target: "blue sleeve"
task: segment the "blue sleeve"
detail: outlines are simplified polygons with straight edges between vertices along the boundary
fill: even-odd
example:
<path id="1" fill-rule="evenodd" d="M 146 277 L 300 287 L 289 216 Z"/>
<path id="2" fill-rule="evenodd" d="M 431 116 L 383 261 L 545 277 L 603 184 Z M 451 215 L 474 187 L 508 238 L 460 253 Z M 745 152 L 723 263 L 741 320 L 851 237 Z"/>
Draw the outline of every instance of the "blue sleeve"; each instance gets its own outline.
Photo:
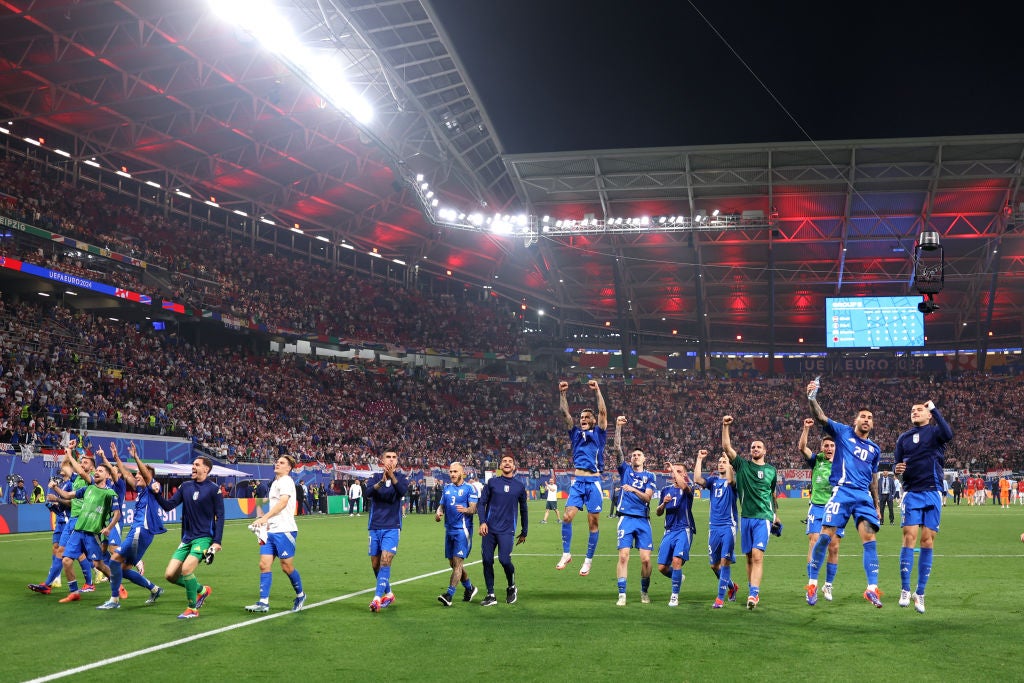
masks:
<path id="1" fill-rule="evenodd" d="M 480 495 L 477 511 L 477 514 L 479 518 L 479 523 L 483 524 L 487 523 L 487 517 L 491 493 L 490 492 L 490 481 L 483 488 Z"/>
<path id="2" fill-rule="evenodd" d="M 951 427 L 944 419 L 938 409 L 933 409 L 931 412 L 935 420 L 939 435 L 938 443 L 943 444 L 952 440 L 953 436 L 953 432 Z"/>
<path id="3" fill-rule="evenodd" d="M 525 487 L 522 487 L 519 496 L 519 506 L 521 525 L 521 536 L 527 536 L 528 532 L 528 508 L 526 491 Z"/>
<path id="4" fill-rule="evenodd" d="M 894 463 L 899 463 L 904 462 L 904 456 L 902 443 L 903 439 L 904 434 L 900 434 L 897 438 L 894 450 Z"/>
<path id="5" fill-rule="evenodd" d="M 80 499 L 84 498 L 85 492 L 88 488 L 88 486 L 84 486 L 75 490 L 74 497 Z"/>
<path id="6" fill-rule="evenodd" d="M 160 495 L 154 495 L 153 498 L 161 508 L 167 511 L 173 510 L 182 503 L 182 491 L 183 485 L 181 485 L 171 497 L 169 500 Z"/>
<path id="7" fill-rule="evenodd" d="M 217 487 L 214 495 L 215 519 L 213 542 L 218 544 L 222 544 L 225 516 L 223 495 L 221 495 L 219 486 Z"/>

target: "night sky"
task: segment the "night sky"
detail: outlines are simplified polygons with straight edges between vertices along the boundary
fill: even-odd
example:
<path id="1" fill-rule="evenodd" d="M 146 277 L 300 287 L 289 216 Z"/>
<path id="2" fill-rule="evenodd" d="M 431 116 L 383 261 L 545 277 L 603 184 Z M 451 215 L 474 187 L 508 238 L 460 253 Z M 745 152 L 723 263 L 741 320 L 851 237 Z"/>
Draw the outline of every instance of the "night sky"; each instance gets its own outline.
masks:
<path id="1" fill-rule="evenodd" d="M 665 146 L 1009 133 L 1024 131 L 1024 20 L 1022 3 L 865 2 L 847 3 L 687 1 L 467 0 L 430 0 L 486 110 L 507 153 Z"/>

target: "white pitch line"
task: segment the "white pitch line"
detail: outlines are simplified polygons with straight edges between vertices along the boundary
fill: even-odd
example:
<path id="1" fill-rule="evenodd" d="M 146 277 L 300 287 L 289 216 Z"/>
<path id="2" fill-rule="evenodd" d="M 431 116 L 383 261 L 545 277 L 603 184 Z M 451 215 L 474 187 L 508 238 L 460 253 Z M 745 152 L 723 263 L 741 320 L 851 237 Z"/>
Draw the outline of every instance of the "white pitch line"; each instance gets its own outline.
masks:
<path id="1" fill-rule="evenodd" d="M 292 614 L 292 611 L 281 611 L 266 616 L 249 619 L 245 621 L 131 652 L 29 680 L 25 683 L 42 683 L 68 677 L 105 666 L 174 647 L 266 621 Z M 370 588 L 331 598 L 305 606 L 303 611 L 374 592 L 376 588 Z M 391 585 L 399 585 L 443 574 L 451 574 L 451 568 L 444 569 L 396 581 Z M 478 560 L 463 566 L 472 566 L 482 562 Z"/>

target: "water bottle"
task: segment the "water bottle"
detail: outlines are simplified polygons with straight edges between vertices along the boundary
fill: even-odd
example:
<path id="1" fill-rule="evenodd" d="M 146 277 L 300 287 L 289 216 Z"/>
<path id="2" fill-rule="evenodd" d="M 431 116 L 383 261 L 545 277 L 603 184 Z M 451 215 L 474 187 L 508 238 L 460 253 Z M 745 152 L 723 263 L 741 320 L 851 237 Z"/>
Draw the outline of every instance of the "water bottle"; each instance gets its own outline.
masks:
<path id="1" fill-rule="evenodd" d="M 821 385 L 820 381 L 821 377 L 820 375 L 815 378 L 813 382 L 814 388 L 808 392 L 807 396 L 809 400 L 815 400 Z"/>

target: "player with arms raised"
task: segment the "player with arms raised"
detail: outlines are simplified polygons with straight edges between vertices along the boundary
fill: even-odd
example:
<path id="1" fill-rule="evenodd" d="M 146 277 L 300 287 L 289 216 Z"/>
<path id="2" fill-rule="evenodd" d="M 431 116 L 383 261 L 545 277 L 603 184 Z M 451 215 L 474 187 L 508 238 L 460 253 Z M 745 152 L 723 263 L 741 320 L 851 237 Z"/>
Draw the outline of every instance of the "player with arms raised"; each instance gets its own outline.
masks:
<path id="1" fill-rule="evenodd" d="M 693 491 L 689 484 L 686 468 L 682 463 L 670 463 L 672 480 L 671 485 L 662 489 L 656 511 L 657 516 L 665 516 L 665 533 L 658 550 L 658 571 L 671 579 L 671 593 L 668 606 L 673 607 L 678 606 L 679 593 L 684 577 L 682 570 L 683 566 L 688 559 L 695 527 L 692 513 Z"/>
<path id="2" fill-rule="evenodd" d="M 731 566 L 735 561 L 735 540 L 738 523 L 735 477 L 735 473 L 727 455 L 723 453 L 718 459 L 718 472 L 704 477 L 702 473 L 704 459 L 708 456 L 708 450 L 701 449 L 697 455 L 694 473 L 694 482 L 709 490 L 710 506 L 708 544 L 709 563 L 719 582 L 718 594 L 712 606 L 715 609 L 721 609 L 727 596 L 729 601 L 734 601 L 739 587 L 731 578 Z"/>
<path id="3" fill-rule="evenodd" d="M 873 428 L 873 413 L 865 408 L 858 409 L 852 427 L 829 419 L 817 401 L 818 381 L 812 381 L 808 386 L 808 399 L 812 416 L 835 441 L 836 447 L 832 477 L 836 487 L 825 507 L 822 529 L 813 550 L 809 570 L 808 597 L 816 585 L 821 567 L 826 558 L 826 553 L 837 531 L 853 519 L 862 541 L 867 588 L 862 596 L 878 609 L 883 606 L 878 588 L 878 558 L 876 535 L 879 528 L 879 517 L 877 485 L 880 447 L 868 438 Z"/>
<path id="4" fill-rule="evenodd" d="M 597 416 L 591 408 L 583 409 L 580 414 L 580 425 L 576 426 L 567 402 L 568 381 L 559 382 L 559 410 L 569 434 L 575 478 L 570 488 L 562 524 L 563 553 L 555 568 L 562 571 L 571 561 L 572 521 L 579 510 L 586 506 L 588 513 L 589 534 L 586 557 L 579 572 L 582 577 L 589 574 L 599 535 L 599 518 L 603 503 L 603 494 L 601 488 L 601 473 L 603 466 L 607 424 L 607 411 L 604 399 L 597 381 L 590 379 L 587 386 L 595 393 L 597 401 Z"/>

